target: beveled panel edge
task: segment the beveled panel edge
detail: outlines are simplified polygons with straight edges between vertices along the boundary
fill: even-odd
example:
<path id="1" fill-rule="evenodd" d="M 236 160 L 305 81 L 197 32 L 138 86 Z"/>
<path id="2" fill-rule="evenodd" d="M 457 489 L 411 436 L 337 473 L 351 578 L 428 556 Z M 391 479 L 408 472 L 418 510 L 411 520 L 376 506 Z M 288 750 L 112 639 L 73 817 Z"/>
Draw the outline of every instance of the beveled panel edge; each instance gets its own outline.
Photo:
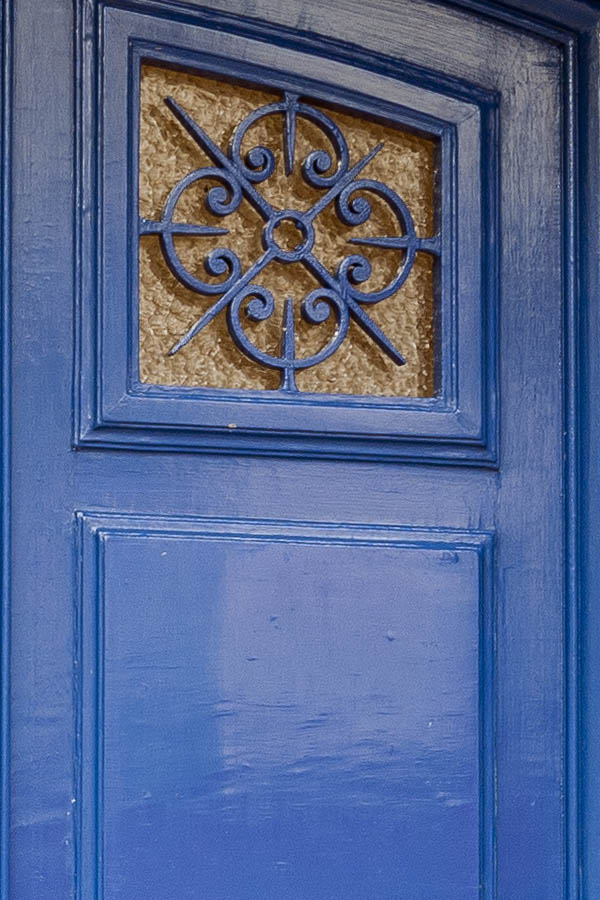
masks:
<path id="1" fill-rule="evenodd" d="M 477 376 L 472 368 L 462 380 L 474 389 L 479 409 L 461 410 L 439 397 L 416 402 L 411 398 L 376 398 L 310 395 L 298 402 L 295 411 L 288 400 L 287 423 L 273 425 L 277 398 L 260 396 L 260 392 L 230 392 L 125 384 L 130 376 L 115 376 L 115 365 L 104 361 L 101 307 L 92 315 L 94 288 L 102 264 L 96 253 L 100 210 L 95 199 L 100 172 L 78 145 L 79 181 L 84 212 L 79 214 L 78 345 L 75 360 L 75 407 L 73 446 L 80 449 L 113 447 L 286 456 L 322 456 L 334 459 L 463 463 L 495 467 L 497 463 L 497 416 L 495 316 L 497 287 L 495 251 L 497 178 L 497 96 L 457 82 L 452 85 L 458 103 L 476 104 L 481 120 L 482 156 L 487 173 L 480 204 L 485 212 L 485 264 L 480 328 L 483 345 L 469 364 L 481 367 Z M 95 78 L 99 50 L 97 18 L 103 7 L 93 3 L 96 16 L 91 16 L 85 42 L 79 48 L 81 87 L 79 114 L 85 140 L 95 147 L 100 111 Z M 382 78 L 403 76 L 405 63 L 381 58 L 379 68 Z M 448 275 L 452 281 L 453 311 L 448 313 L 453 321 L 456 315 L 456 280 L 457 262 L 454 247 Z M 432 92 L 431 79 L 439 78 L 439 89 L 451 94 L 448 78 L 428 72 L 421 90 Z M 349 430 L 344 425 L 320 426 L 326 407 L 339 424 L 340 412 L 355 426 Z M 306 420 L 307 405 L 322 410 L 313 417 L 316 427 L 297 426 L 295 419 Z M 240 412 L 247 419 L 250 404 L 258 411 L 251 425 L 238 422 Z M 392 411 L 399 424 L 391 434 L 384 420 Z M 456 354 L 455 337 L 445 349 L 449 356 Z M 104 380 L 107 374 L 112 385 L 107 395 Z M 448 371 L 459 370 L 454 359 Z M 121 11 L 110 8 L 111 19 Z M 466 110 L 465 127 L 472 116 Z M 264 423 L 265 412 L 271 421 Z"/>
<path id="2" fill-rule="evenodd" d="M 260 519 L 190 516 L 159 516 L 80 510 L 74 512 L 75 602 L 75 628 L 74 679 L 76 702 L 76 720 L 74 817 L 76 890 L 75 900 L 103 900 L 102 784 L 103 780 L 103 652 L 104 636 L 103 607 L 105 542 L 109 536 L 134 537 L 170 536 L 190 539 L 274 541 L 301 544 L 331 544 L 476 553 L 478 560 L 479 584 L 479 799 L 480 819 L 479 860 L 482 900 L 496 900 L 495 743 L 494 729 L 495 717 L 496 613 L 494 595 L 494 532 L 481 530 L 308 522 Z"/>
<path id="3" fill-rule="evenodd" d="M 11 254 L 10 250 L 12 205 L 11 200 L 11 120 L 13 104 L 12 89 L 13 59 L 12 47 L 13 37 L 13 9 L 11 0 L 2 0 L 0 8 L 0 89 L 2 93 L 2 103 L 0 109 L 0 243 L 1 251 L 0 284 L 0 535 L 0 900 L 9 900 L 10 893 L 11 765 L 10 742 L 11 714 L 11 460 Z"/>

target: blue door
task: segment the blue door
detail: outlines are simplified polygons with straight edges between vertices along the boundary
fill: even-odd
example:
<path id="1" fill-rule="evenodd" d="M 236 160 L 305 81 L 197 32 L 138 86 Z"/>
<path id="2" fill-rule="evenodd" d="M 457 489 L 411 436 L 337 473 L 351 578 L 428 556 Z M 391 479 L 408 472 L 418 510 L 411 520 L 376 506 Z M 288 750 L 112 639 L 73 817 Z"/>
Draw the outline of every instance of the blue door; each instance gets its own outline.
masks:
<path id="1" fill-rule="evenodd" d="M 10 498 L 10 578 L 12 602 L 10 867 L 3 874 L 7 900 L 555 900 L 575 896 L 569 687 L 572 536 L 572 253 L 571 61 L 560 33 L 526 22 L 422 0 L 313 2 L 130 0 L 17 0 L 7 8 L 7 91 L 5 208 L 11 341 Z"/>

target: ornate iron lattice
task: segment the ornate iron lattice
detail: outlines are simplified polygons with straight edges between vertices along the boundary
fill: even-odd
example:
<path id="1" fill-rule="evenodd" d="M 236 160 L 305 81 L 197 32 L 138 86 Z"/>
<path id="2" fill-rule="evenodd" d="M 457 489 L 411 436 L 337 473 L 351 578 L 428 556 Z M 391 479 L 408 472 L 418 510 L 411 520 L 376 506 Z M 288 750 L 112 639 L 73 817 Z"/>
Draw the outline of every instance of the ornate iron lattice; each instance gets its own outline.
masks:
<path id="1" fill-rule="evenodd" d="M 419 250 L 438 258 L 440 251 L 440 236 L 418 237 L 411 212 L 397 192 L 381 181 L 360 176 L 384 145 L 377 144 L 351 167 L 347 141 L 338 125 L 323 110 L 302 101 L 297 94 L 285 93 L 281 101 L 269 103 L 253 111 L 236 127 L 226 154 L 176 100 L 168 96 L 164 102 L 178 122 L 214 164 L 189 171 L 170 191 L 159 219 L 139 218 L 139 235 L 158 235 L 166 263 L 177 280 L 194 293 L 219 297 L 188 329 L 168 352 L 175 355 L 222 312 L 226 312 L 229 334 L 236 345 L 250 360 L 281 372 L 281 391 L 296 392 L 296 372 L 318 365 L 336 352 L 347 336 L 351 318 L 397 366 L 405 362 L 401 351 L 367 312 L 367 308 L 397 293 L 409 276 Z M 186 191 L 204 180 L 212 185 L 206 192 L 205 203 L 208 214 L 225 219 L 237 211 L 245 197 L 263 220 L 262 251 L 245 271 L 237 253 L 229 247 L 215 247 L 204 258 L 206 273 L 214 279 L 206 282 L 188 269 L 176 249 L 176 236 L 203 237 L 228 234 L 230 229 L 199 223 L 182 223 L 174 220 L 177 204 Z M 276 305 L 272 292 L 254 280 L 271 263 L 304 265 L 320 286 L 308 293 L 300 304 L 302 318 L 310 325 L 320 325 L 333 317 L 336 325 L 325 346 L 305 357 L 297 354 L 295 307 L 291 297 L 284 300 L 280 353 L 268 353 L 256 344 L 244 326 L 244 317 L 253 323 L 266 321 L 275 315 Z M 274 151 L 260 144 L 244 153 L 242 147 L 247 131 L 260 120 L 277 115 L 282 118 L 285 173 L 290 177 L 295 168 L 297 119 L 306 119 L 324 133 L 333 151 L 315 148 L 300 163 L 304 182 L 321 194 L 308 210 L 276 209 L 257 187 L 271 177 L 277 165 Z M 334 273 L 314 253 L 315 236 L 314 221 L 331 205 L 341 223 L 354 229 L 370 220 L 372 209 L 369 194 L 386 203 L 398 227 L 397 234 L 352 236 L 347 243 L 400 251 L 397 270 L 383 287 L 370 291 L 359 288 L 372 276 L 372 262 L 358 252 L 341 258 Z M 291 243 L 284 239 L 285 228 L 296 235 Z"/>

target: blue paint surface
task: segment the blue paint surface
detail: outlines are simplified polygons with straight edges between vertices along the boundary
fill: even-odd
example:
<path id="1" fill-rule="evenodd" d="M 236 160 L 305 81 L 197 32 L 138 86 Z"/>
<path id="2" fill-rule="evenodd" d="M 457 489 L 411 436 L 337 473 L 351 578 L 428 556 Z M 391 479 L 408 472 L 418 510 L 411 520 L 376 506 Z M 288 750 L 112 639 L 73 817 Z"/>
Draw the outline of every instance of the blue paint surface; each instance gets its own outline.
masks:
<path id="1" fill-rule="evenodd" d="M 214 523 L 209 534 L 197 534 L 193 524 L 182 534 L 167 519 L 150 534 L 107 519 L 95 544 L 94 565 L 99 565 L 100 593 L 95 595 L 96 577 L 85 578 L 82 600 L 84 697 L 95 689 L 101 705 L 96 716 L 85 704 L 81 712 L 85 733 L 101 735 L 96 767 L 101 781 L 84 815 L 90 824 L 99 816 L 97 837 L 102 845 L 104 896 L 160 900 L 171 893 L 181 899 L 207 895 L 218 900 L 279 896 L 309 900 L 339 896 L 393 898 L 401 891 L 415 898 L 476 898 L 486 865 L 484 841 L 492 839 L 491 792 L 485 805 L 484 769 L 493 767 L 489 740 L 492 713 L 482 692 L 491 675 L 490 598 L 485 592 L 485 536 L 388 534 L 398 545 L 371 543 L 349 531 L 333 540 L 325 534 L 255 537 L 242 525 L 243 539 L 227 535 Z M 84 541 L 91 543 L 95 520 L 84 519 Z M 97 674 L 98 684 L 87 683 L 90 666 Z M 365 595 L 365 571 L 373 588 Z"/>
<path id="2" fill-rule="evenodd" d="M 2 640 L 2 900 L 405 900 L 587 900 L 599 892 L 596 546 L 597 416 L 588 410 L 579 433 L 578 354 L 592 386 L 597 379 L 597 54 L 595 37 L 512 13 L 498 17 L 495 4 L 330 0 L 326 2 L 121 0 L 117 3 L 16 0 L 4 6 L 4 67 L 3 179 L 3 539 L 2 617 L 12 616 Z M 135 369 L 136 147 L 136 72 L 145 56 L 278 87 L 379 116 L 439 135 L 445 197 L 442 295 L 439 396 L 423 401 L 257 396 L 139 386 Z M 548 14 L 575 28 L 592 29 L 592 6 L 548 0 Z M 586 802 L 580 819 L 579 696 L 584 699 Z M 580 644 L 578 584 L 585 585 L 586 631 Z M 580 647 L 584 645 L 584 693 L 580 695 Z M 582 547 L 578 515 L 590 526 Z"/>
<path id="3" fill-rule="evenodd" d="M 218 40 L 209 29 L 192 29 L 172 19 L 153 19 L 112 8 L 103 16 L 103 44 L 82 68 L 82 128 L 91 138 L 80 147 L 81 205 L 97 204 L 103 215 L 97 222 L 80 217 L 82 248 L 99 239 L 98 271 L 82 268 L 80 304 L 81 355 L 76 376 L 78 404 L 75 440 L 78 446 L 179 449 L 245 454 L 267 452 L 281 456 L 391 460 L 411 458 L 495 464 L 497 456 L 497 413 L 495 315 L 498 210 L 496 201 L 498 100 L 495 91 L 466 86 L 456 78 L 450 86 L 440 75 L 437 92 L 401 82 L 401 67 L 393 59 L 356 79 L 356 69 L 335 59 L 309 67 L 285 46 L 269 45 L 263 51 L 242 35 Z M 172 100 L 167 100 L 181 127 L 207 146 L 232 195 L 222 209 L 233 208 L 242 198 L 241 176 L 251 201 L 266 221 L 263 253 L 245 272 L 232 250 L 214 251 L 208 267 L 224 265 L 226 291 L 171 349 L 175 353 L 216 315 L 228 309 L 230 330 L 246 354 L 283 370 L 285 391 L 237 391 L 140 383 L 138 371 L 137 261 L 140 229 L 162 232 L 163 246 L 175 276 L 194 290 L 208 290 L 198 274 L 186 272 L 171 247 L 170 210 L 178 191 L 203 172 L 189 173 L 174 189 L 161 222 L 140 221 L 137 211 L 138 143 L 140 68 L 145 59 L 263 85 L 285 94 L 301 94 L 437 138 L 439 143 L 436 237 L 417 241 L 404 201 L 370 179 L 351 180 L 365 160 L 345 173 L 346 153 L 341 151 L 341 177 L 310 175 L 332 183 L 311 212 L 303 214 L 301 224 L 310 239 L 311 214 L 338 190 L 342 218 L 360 221 L 347 204 L 356 201 L 352 185 L 363 188 L 403 221 L 409 245 L 405 262 L 393 280 L 397 288 L 407 274 L 416 251 L 438 254 L 435 323 L 435 396 L 423 398 L 326 395 L 292 391 L 294 368 L 289 338 L 279 357 L 258 356 L 241 322 L 242 305 L 267 318 L 273 301 L 262 286 L 252 286 L 252 277 L 282 253 L 274 240 L 273 225 L 297 212 L 279 210 L 271 216 L 268 205 L 235 159 L 235 138 L 229 159 Z M 311 251 L 310 240 L 291 256 L 301 258 L 320 286 L 308 296 L 304 309 L 311 321 L 330 306 L 339 331 L 326 352 L 336 350 L 351 317 L 398 363 L 402 358 L 376 323 L 370 302 L 390 290 L 371 292 L 360 253 L 351 253 L 336 273 L 329 272 Z M 102 110 L 94 103 L 94 85 L 101 74 L 105 88 Z M 100 310 L 101 328 L 94 326 Z M 390 68 L 397 78 L 385 78 Z M 209 291 L 222 291 L 214 282 Z M 91 175 L 98 168 L 99 183 Z"/>

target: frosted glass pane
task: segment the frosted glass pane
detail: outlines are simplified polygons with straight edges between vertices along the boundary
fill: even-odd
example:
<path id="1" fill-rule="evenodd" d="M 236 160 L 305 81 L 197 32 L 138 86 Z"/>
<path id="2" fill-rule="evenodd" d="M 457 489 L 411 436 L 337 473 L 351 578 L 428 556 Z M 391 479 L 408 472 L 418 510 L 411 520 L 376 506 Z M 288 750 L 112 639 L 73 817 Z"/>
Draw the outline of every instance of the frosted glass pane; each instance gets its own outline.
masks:
<path id="1" fill-rule="evenodd" d="M 139 248 L 139 361 L 141 381 L 148 383 L 237 389 L 278 390 L 283 374 L 249 357 L 233 341 L 225 307 L 172 356 L 168 353 L 223 294 L 203 295 L 182 282 L 167 263 L 159 227 L 170 192 L 190 172 L 216 164 L 165 101 L 170 96 L 226 155 L 237 125 L 260 106 L 281 102 L 282 94 L 187 72 L 146 64 L 142 67 L 140 109 L 139 215 L 146 224 Z M 358 304 L 405 359 L 403 366 L 386 354 L 364 327 L 351 315 L 347 335 L 333 354 L 317 365 L 294 372 L 297 388 L 302 391 L 365 395 L 424 397 L 434 395 L 434 277 L 438 259 L 431 246 L 417 249 L 408 277 L 399 289 L 379 302 Z M 384 144 L 356 178 L 378 180 L 402 198 L 411 214 L 417 239 L 434 238 L 437 141 L 351 112 L 333 109 L 303 96 L 299 100 L 332 119 L 348 142 L 349 170 L 380 144 Z M 215 177 L 198 179 L 181 192 L 173 213 L 172 221 L 228 230 L 226 234 L 177 233 L 171 238 L 180 263 L 191 276 L 212 285 L 223 281 L 227 274 L 211 275 L 204 266 L 207 255 L 216 248 L 231 248 L 240 260 L 242 276 L 265 252 L 265 217 L 245 196 L 233 214 L 218 217 L 206 207 L 207 193 L 221 182 Z M 381 291 L 406 263 L 406 248 L 349 243 L 349 239 L 407 235 L 386 198 L 371 191 L 358 191 L 349 199 L 366 198 L 371 205 L 371 217 L 356 226 L 343 222 L 333 200 L 313 219 L 314 241 L 310 252 L 335 281 L 340 262 L 351 254 L 360 254 L 372 264 L 370 278 L 355 285 L 362 291 Z M 308 358 L 334 338 L 337 326 L 334 307 L 324 322 L 307 321 L 301 313 L 303 299 L 324 282 L 304 262 L 273 258 L 250 282 L 269 290 L 275 303 L 271 316 L 258 322 L 241 313 L 242 326 L 250 341 L 266 354 L 281 356 L 285 299 L 293 300 L 294 357 Z M 299 114 L 296 120 L 294 167 L 290 175 L 285 170 L 284 112 L 276 112 L 250 126 L 242 143 L 242 157 L 259 144 L 272 150 L 276 167 L 270 177 L 253 186 L 272 210 L 308 211 L 326 195 L 329 188 L 312 186 L 302 174 L 302 163 L 313 150 L 326 150 L 334 161 L 325 174 L 330 176 L 336 167 L 332 142 L 318 125 Z M 274 232 L 279 247 L 291 252 L 305 237 L 289 219 Z"/>

